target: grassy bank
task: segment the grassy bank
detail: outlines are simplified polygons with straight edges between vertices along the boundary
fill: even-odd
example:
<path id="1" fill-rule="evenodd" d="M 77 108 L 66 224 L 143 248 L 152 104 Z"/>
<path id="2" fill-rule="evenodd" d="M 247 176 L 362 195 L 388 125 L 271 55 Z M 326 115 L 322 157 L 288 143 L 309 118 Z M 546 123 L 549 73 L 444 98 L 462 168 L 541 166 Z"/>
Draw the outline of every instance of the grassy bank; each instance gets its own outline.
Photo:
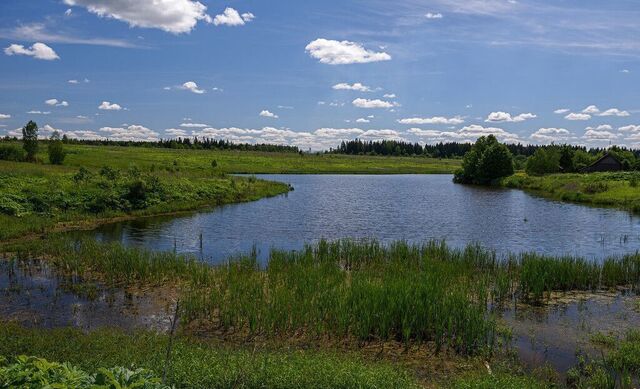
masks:
<path id="1" fill-rule="evenodd" d="M 164 167 L 140 166 L 131 163 L 124 169 L 113 167 L 111 163 L 103 163 L 98 169 L 94 166 L 75 168 L 36 164 L 0 161 L 0 240 L 76 226 L 88 226 L 111 219 L 170 213 L 197 209 L 210 206 L 254 200 L 287 192 L 288 185 L 249 178 L 226 176 L 211 169 L 198 171 L 183 168 L 172 163 Z M 93 165 L 98 165 L 101 160 L 94 156 Z"/>
<path id="2" fill-rule="evenodd" d="M 541 176 L 529 176 L 523 173 L 516 174 L 503 180 L 502 185 L 506 187 L 526 190 L 538 195 L 555 200 L 582 203 L 597 206 L 607 206 L 620 208 L 640 213 L 640 174 L 636 172 L 617 172 L 615 173 L 566 174 L 556 174 Z"/>
<path id="3" fill-rule="evenodd" d="M 368 362 L 355 355 L 317 352 L 313 351 L 256 351 L 252 349 L 229 349 L 213 346 L 205 342 L 189 338 L 178 337 L 174 342 L 167 383 L 179 388 L 380 388 L 417 388 L 416 380 L 406 371 L 385 363 Z M 43 329 L 27 329 L 12 324 L 0 323 L 0 355 L 11 357 L 22 355 L 31 355 L 57 362 L 69 362 L 91 374 L 97 373 L 99 368 L 119 366 L 149 369 L 161 378 L 165 365 L 165 359 L 168 337 L 149 332 L 128 334 L 115 330 L 106 329 L 86 334 L 78 330 L 70 329 L 47 330 Z"/>
<path id="4" fill-rule="evenodd" d="M 7 245 L 1 250 L 18 253 L 17 257 L 40 257 L 70 274 L 114 284 L 134 285 L 139 284 L 176 285 L 180 292 L 183 322 L 191 329 L 212 333 L 222 333 L 230 338 L 243 339 L 258 337 L 270 339 L 293 337 L 355 341 L 397 341 L 406 344 L 432 344 L 436 351 L 447 349 L 463 355 L 490 355 L 495 348 L 498 336 L 495 314 L 503 303 L 521 302 L 538 304 L 555 291 L 586 290 L 606 290 L 621 287 L 636 289 L 640 280 L 640 256 L 632 255 L 595 262 L 579 258 L 563 257 L 559 258 L 528 254 L 497 258 L 493 252 L 474 246 L 454 251 L 438 241 L 415 246 L 400 241 L 387 246 L 372 242 L 320 242 L 297 252 L 271 251 L 269 263 L 262 269 L 255 257 L 242 257 L 214 267 L 199 262 L 193 257 L 128 248 L 115 244 L 103 244 L 90 240 L 74 241 L 61 238 Z"/>
<path id="5" fill-rule="evenodd" d="M 217 164 L 216 171 L 222 173 L 238 173 L 257 174 L 261 173 L 286 174 L 326 174 L 330 173 L 343 174 L 452 174 L 460 165 L 460 160 L 416 157 L 353 156 L 332 154 L 324 155 L 270 152 L 212 150 L 187 150 L 132 147 L 65 145 L 67 156 L 64 162 L 66 169 L 73 171 L 81 167 L 98 169 L 106 164 L 114 168 L 126 169 L 133 164 L 143 169 L 154 166 L 158 169 L 173 168 L 175 163 L 183 172 L 198 174 L 203 171 L 210 172 L 213 159 Z M 46 152 L 39 155 L 41 160 L 47 160 Z"/>

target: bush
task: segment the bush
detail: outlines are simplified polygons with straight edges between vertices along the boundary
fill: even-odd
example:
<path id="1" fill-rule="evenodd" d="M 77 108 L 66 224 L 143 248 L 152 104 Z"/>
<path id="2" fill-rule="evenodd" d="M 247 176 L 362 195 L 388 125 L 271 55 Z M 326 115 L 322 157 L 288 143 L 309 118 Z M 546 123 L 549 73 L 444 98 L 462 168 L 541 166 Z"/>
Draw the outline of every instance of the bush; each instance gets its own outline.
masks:
<path id="1" fill-rule="evenodd" d="M 559 172 L 561 167 L 560 162 L 561 158 L 561 154 L 557 147 L 550 147 L 546 148 L 539 148 L 527 161 L 525 170 L 528 175 L 541 175 Z"/>
<path id="2" fill-rule="evenodd" d="M 455 173 L 454 178 L 454 182 L 459 183 L 469 183 L 485 185 L 489 184 L 498 179 L 512 175 L 514 173 L 513 158 L 507 147 L 503 144 L 499 143 L 493 135 L 479 138 L 471 149 L 464 157 L 462 164 L 463 168 Z"/>
<path id="3" fill-rule="evenodd" d="M 25 159 L 24 151 L 20 148 L 14 145 L 7 144 L 5 145 L 0 145 L 0 160 L 19 162 L 24 161 Z"/>
<path id="4" fill-rule="evenodd" d="M 56 165 L 62 165 L 66 155 L 62 141 L 58 132 L 56 130 L 51 137 L 49 142 L 48 147 L 49 160 L 51 164 Z"/>

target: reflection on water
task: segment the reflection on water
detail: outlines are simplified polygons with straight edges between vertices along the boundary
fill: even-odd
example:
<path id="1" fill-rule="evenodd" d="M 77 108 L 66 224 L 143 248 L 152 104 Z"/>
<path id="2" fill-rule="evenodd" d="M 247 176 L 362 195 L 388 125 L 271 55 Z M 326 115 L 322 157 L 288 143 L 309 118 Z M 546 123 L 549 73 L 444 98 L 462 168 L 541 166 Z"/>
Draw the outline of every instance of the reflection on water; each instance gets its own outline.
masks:
<path id="1" fill-rule="evenodd" d="M 74 277 L 62 277 L 41 261 L 12 261 L 0 259 L 0 318 L 5 321 L 13 321 L 25 326 L 50 328 L 71 326 L 87 330 L 91 330 L 101 327 L 117 327 L 125 329 L 143 328 L 164 331 L 169 327 L 170 315 L 166 313 L 170 306 L 168 297 L 158 290 L 150 291 L 126 291 L 122 289 L 108 289 L 98 284 L 84 283 Z"/>
<path id="2" fill-rule="evenodd" d="M 296 190 L 287 195 L 244 204 L 228 205 L 214 210 L 176 218 L 150 218 L 107 225 L 88 233 L 100 239 L 156 249 L 193 253 L 210 262 L 217 262 L 237 253 L 248 252 L 255 245 L 264 260 L 270 248 L 299 249 L 305 244 L 323 238 L 332 240 L 342 238 L 374 238 L 384 242 L 401 239 L 417 242 L 433 239 L 445 239 L 451 246 L 460 247 L 477 242 L 500 253 L 530 251 L 558 255 L 577 255 L 592 258 L 634 252 L 640 248 L 640 218 L 619 210 L 594 208 L 536 198 L 518 190 L 472 187 L 453 184 L 449 175 L 404 175 L 382 176 L 347 175 L 261 175 L 262 178 L 290 183 Z"/>

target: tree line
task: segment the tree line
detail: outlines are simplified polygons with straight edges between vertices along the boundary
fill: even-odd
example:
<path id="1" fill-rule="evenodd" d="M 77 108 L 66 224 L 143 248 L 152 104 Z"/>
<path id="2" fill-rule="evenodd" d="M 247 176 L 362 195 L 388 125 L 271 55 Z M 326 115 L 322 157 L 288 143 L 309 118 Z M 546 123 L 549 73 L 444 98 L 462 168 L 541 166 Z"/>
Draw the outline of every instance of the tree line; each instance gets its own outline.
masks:
<path id="1" fill-rule="evenodd" d="M 331 149 L 327 152 L 336 154 L 359 155 L 402 156 L 424 156 L 436 158 L 463 158 L 472 148 L 473 144 L 469 143 L 449 142 L 441 142 L 433 144 L 422 144 L 393 140 L 371 141 L 365 141 L 358 139 L 348 141 L 342 141 L 340 145 L 335 149 Z M 505 144 L 505 146 L 514 157 L 522 156 L 527 158 L 533 156 L 538 150 L 550 147 L 541 145 L 526 145 L 518 143 L 519 144 Z M 571 145 L 562 145 L 563 148 L 567 148 L 573 152 L 583 152 L 588 154 L 593 157 L 604 153 L 608 149 L 602 148 L 587 148 L 583 146 Z M 622 148 L 619 149 L 634 154 L 636 158 L 640 157 L 640 150 L 634 150 Z M 520 162 L 524 161 L 520 157 Z"/>
<path id="2" fill-rule="evenodd" d="M 256 151 L 265 152 L 283 152 L 300 153 L 299 147 L 294 146 L 271 144 L 261 144 L 235 143 L 228 140 L 223 140 L 208 138 L 200 138 L 196 137 L 192 138 L 161 139 L 157 141 L 124 141 L 104 139 L 102 140 L 95 140 L 71 138 L 65 134 L 61 138 L 62 143 L 67 144 L 102 146 L 143 147 L 158 148 L 177 149 L 222 150 Z M 7 141 L 18 141 L 18 137 L 11 137 L 5 136 L 3 139 Z"/>

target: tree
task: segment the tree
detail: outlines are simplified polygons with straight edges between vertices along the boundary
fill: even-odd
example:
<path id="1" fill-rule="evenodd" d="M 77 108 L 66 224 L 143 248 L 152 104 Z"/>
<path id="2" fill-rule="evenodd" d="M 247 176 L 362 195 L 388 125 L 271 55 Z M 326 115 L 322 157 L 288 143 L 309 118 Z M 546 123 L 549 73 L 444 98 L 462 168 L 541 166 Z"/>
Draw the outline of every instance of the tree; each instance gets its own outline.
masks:
<path id="1" fill-rule="evenodd" d="M 544 147 L 537 150 L 527 161 L 525 170 L 528 175 L 542 175 L 552 173 L 556 173 L 560 171 L 560 164 L 561 154 L 557 147 Z"/>
<path id="2" fill-rule="evenodd" d="M 66 155 L 62 141 L 59 134 L 56 130 L 51 136 L 49 141 L 48 148 L 49 160 L 51 164 L 58 165 L 62 165 Z"/>
<path id="3" fill-rule="evenodd" d="M 574 150 L 570 147 L 565 145 L 561 148 L 560 153 L 559 165 L 563 173 L 570 173 L 575 171 L 574 163 L 573 159 L 574 157 Z"/>
<path id="4" fill-rule="evenodd" d="M 488 136 L 479 138 L 469 152 L 466 153 L 464 157 L 461 170 L 457 171 L 454 177 L 454 182 L 459 183 L 470 183 L 484 185 L 489 184 L 501 178 L 514 174 L 513 159 L 512 154 L 504 144 L 499 143 L 493 134 Z"/>
<path id="5" fill-rule="evenodd" d="M 23 147 L 27 154 L 26 158 L 30 161 L 35 161 L 38 150 L 38 127 L 36 123 L 30 120 L 22 129 L 23 141 Z"/>

